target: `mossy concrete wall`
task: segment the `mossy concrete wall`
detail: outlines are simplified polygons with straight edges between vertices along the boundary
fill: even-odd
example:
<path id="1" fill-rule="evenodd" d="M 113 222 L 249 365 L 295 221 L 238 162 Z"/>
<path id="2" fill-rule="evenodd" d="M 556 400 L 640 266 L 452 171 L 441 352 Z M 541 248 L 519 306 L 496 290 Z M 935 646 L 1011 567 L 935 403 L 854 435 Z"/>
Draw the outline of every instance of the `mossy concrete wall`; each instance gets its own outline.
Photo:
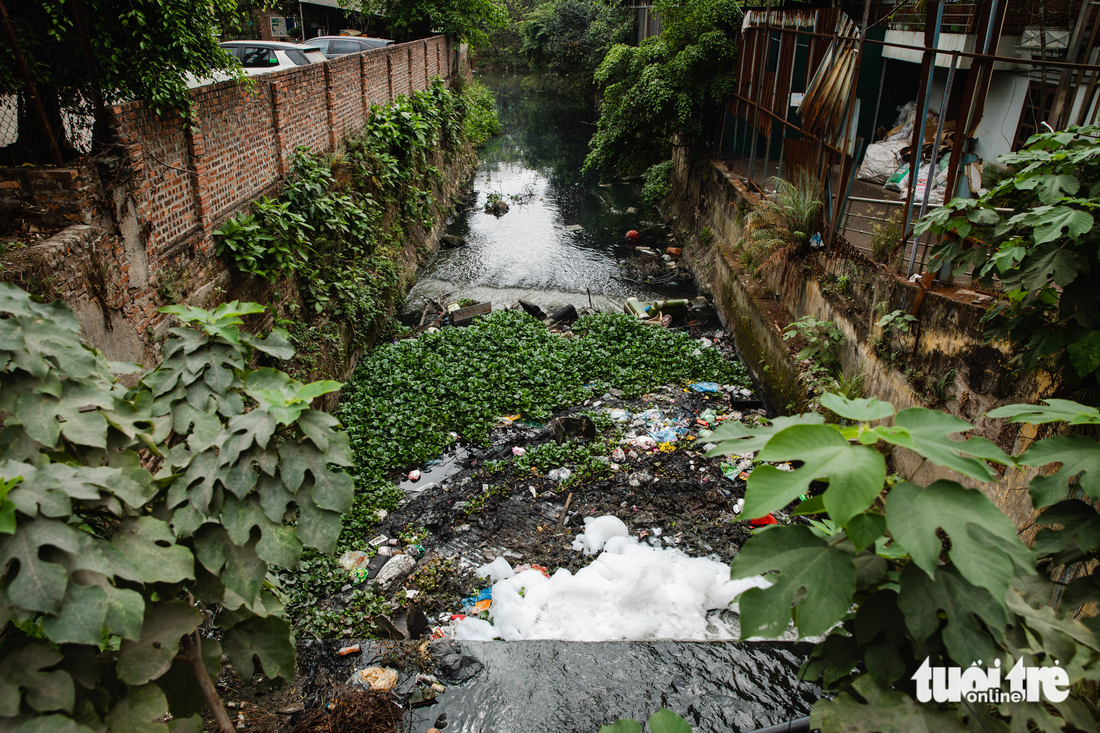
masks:
<path id="1" fill-rule="evenodd" d="M 677 151 L 672 191 L 665 208 L 685 246 L 685 257 L 700 283 L 710 290 L 722 320 L 733 333 L 748 367 L 767 395 L 773 409 L 781 413 L 803 410 L 806 402 L 795 356 L 780 334 L 785 325 L 805 315 L 834 322 L 846 338 L 838 356 L 844 376 L 863 375 L 865 395 L 891 402 L 898 409 L 919 406 L 943 410 L 975 425 L 969 434 L 985 436 L 1007 452 L 1019 453 L 1041 434 L 1035 428 L 984 417 L 986 412 L 1004 404 L 1037 402 L 1054 394 L 1060 384 L 1055 376 L 1044 372 L 1023 372 L 1010 362 L 1012 350 L 1006 342 L 984 343 L 981 320 L 990 301 L 975 293 L 955 298 L 909 283 L 853 250 L 813 255 L 814 261 L 792 259 L 752 277 L 743 270 L 737 248 L 746 214 L 757 200 L 720 161 L 689 162 L 686 151 Z M 980 489 L 1010 517 L 1028 542 L 1033 536 L 1033 511 L 1025 489 L 1033 474 L 1009 469 L 997 483 L 981 484 L 924 461 L 910 450 L 894 450 L 894 468 L 901 475 L 922 484 L 946 477 Z M 907 333 L 885 332 L 874 325 L 883 315 L 897 310 L 918 315 L 918 327 Z"/>

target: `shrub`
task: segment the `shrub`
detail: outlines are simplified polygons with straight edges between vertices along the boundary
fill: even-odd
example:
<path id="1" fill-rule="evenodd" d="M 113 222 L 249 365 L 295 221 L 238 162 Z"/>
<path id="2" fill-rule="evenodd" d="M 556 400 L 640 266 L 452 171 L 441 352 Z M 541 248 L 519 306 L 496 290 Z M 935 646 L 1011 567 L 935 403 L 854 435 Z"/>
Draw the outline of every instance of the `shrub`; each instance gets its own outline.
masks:
<path id="1" fill-rule="evenodd" d="M 339 388 L 338 382 L 297 383 L 276 369 L 251 367 L 256 356 L 284 359 L 294 355 L 281 331 L 262 339 L 241 332 L 242 317 L 264 311 L 257 304 L 226 303 L 213 312 L 181 306 L 166 307 L 185 326 L 172 329 L 159 366 L 143 375 L 132 390 L 121 385 L 114 374 L 132 365 L 111 364 L 79 338 L 80 324 L 65 304 L 39 305 L 14 286 L 0 283 L 0 445 L 4 445 L 0 471 L 0 617 L 6 628 L 0 644 L 0 661 L 6 693 L 0 701 L 0 728 L 29 730 L 148 730 L 170 713 L 175 726 L 199 729 L 198 713 L 209 703 L 222 730 L 232 729 L 214 687 L 224 651 L 243 680 L 255 674 L 254 654 L 268 677 L 293 676 L 295 644 L 280 601 L 264 578 L 267 566 L 295 568 L 304 546 L 330 552 L 352 498 L 352 479 L 329 466 L 350 464 L 349 441 L 332 416 L 309 409 L 311 399 Z M 214 624 L 217 638 L 199 629 Z"/>

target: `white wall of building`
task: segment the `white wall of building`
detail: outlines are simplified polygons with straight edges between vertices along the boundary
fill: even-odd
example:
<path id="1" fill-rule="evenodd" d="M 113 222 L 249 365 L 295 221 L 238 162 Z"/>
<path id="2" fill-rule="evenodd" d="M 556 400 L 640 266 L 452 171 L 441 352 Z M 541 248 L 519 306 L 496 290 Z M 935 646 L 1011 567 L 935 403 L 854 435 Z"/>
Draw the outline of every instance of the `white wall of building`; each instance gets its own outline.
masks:
<path id="1" fill-rule="evenodd" d="M 978 142 L 973 152 L 987 163 L 995 163 L 997 156 L 1011 151 L 1012 142 L 1019 124 L 1026 96 L 1029 80 L 1027 75 L 1014 72 L 995 72 L 992 77 L 982 119 L 977 129 Z"/>

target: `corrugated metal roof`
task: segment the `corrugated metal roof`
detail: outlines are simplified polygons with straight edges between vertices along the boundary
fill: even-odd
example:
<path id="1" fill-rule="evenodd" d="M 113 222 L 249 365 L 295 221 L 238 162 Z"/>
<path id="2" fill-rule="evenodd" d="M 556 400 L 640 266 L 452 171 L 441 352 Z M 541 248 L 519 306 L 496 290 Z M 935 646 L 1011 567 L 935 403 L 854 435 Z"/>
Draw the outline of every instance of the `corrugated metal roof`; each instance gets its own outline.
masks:
<path id="1" fill-rule="evenodd" d="M 854 22 L 845 14 L 841 13 L 838 18 L 835 31 L 837 36 L 830 44 L 821 63 L 808 86 L 798 111 L 802 119 L 802 131 L 820 137 L 832 143 L 841 144 L 844 136 L 844 121 L 848 111 L 848 105 L 854 79 L 859 31 Z"/>
<path id="2" fill-rule="evenodd" d="M 755 10 L 747 10 L 744 15 L 742 28 L 743 32 L 753 27 L 758 27 L 811 28 L 815 25 L 817 18 L 817 10 L 773 10 L 769 11 Z"/>

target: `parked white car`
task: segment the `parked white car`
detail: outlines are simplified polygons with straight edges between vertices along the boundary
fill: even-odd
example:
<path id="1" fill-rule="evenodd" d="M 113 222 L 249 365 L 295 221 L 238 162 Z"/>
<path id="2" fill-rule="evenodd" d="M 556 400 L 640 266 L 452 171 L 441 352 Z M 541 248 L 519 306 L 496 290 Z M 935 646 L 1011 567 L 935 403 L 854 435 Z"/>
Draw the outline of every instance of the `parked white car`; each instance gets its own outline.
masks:
<path id="1" fill-rule="evenodd" d="M 255 75 L 273 72 L 314 63 L 324 62 L 326 58 L 319 48 L 308 43 L 301 44 L 273 41 L 260 41 L 247 40 L 222 42 L 219 45 L 240 62 L 246 74 Z M 189 74 L 187 78 L 189 88 L 197 87 L 231 78 L 228 74 L 220 73 L 213 73 L 208 77 L 199 78 Z"/>

